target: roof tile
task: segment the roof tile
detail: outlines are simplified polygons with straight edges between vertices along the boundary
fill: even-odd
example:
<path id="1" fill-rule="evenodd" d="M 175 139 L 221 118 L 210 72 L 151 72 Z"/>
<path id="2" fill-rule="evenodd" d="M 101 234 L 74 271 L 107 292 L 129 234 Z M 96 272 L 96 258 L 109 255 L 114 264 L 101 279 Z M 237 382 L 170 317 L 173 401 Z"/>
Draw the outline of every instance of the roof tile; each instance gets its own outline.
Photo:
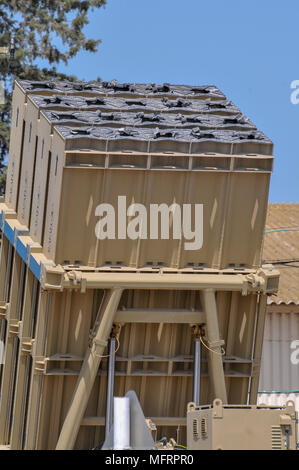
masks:
<path id="1" fill-rule="evenodd" d="M 277 296 L 272 296 L 268 299 L 270 304 L 288 304 L 292 303 L 299 304 L 299 203 L 276 203 L 268 205 L 268 209 L 266 225 L 265 231 L 277 229 L 296 228 L 298 231 L 285 231 L 266 233 L 264 238 L 263 261 L 269 263 L 273 263 L 279 269 L 280 273 L 279 290 Z M 288 262 L 286 263 L 287 260 L 295 260 Z"/>

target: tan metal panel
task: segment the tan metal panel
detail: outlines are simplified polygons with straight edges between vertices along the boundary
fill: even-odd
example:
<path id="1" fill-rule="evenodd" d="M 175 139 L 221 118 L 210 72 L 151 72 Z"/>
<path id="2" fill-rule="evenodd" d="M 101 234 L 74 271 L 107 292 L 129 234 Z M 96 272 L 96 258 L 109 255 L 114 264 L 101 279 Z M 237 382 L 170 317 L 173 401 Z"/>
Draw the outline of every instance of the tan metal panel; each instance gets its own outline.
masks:
<path id="1" fill-rule="evenodd" d="M 1 394 L 0 417 L 0 442 L 4 443 L 9 442 L 13 421 L 13 411 L 15 394 L 17 370 L 19 366 L 19 356 L 22 345 L 20 337 L 23 325 L 22 311 L 26 270 L 24 261 L 19 257 L 18 253 L 14 252 L 11 266 L 12 272 L 11 285 L 9 289 L 9 296 L 7 306 L 6 324 L 5 333 L 5 360 L 3 370 L 1 376 Z"/>
<path id="2" fill-rule="evenodd" d="M 37 154 L 36 159 L 34 181 L 34 185 L 32 199 L 31 213 L 30 234 L 35 242 L 42 243 L 44 220 L 44 213 L 47 196 L 47 187 L 48 175 L 52 145 L 52 136 L 48 131 L 48 127 L 44 121 L 40 123 L 40 127 L 45 126 L 47 131 L 43 132 L 41 128 L 38 137 Z"/>
<path id="3" fill-rule="evenodd" d="M 169 266 L 175 268 L 183 268 L 189 265 L 210 267 L 220 269 L 230 267 L 258 267 L 260 264 L 269 174 L 249 174 L 201 171 L 196 172 L 163 170 L 134 170 L 122 168 L 105 169 L 91 164 L 91 168 L 87 168 L 88 157 L 84 166 L 64 166 L 64 158 L 59 151 L 52 161 L 49 188 L 49 201 L 47 219 L 45 229 L 45 254 L 57 263 L 67 262 L 72 265 L 77 261 L 84 265 L 99 266 L 109 264 L 137 267 L 152 265 Z M 172 240 L 172 229 L 170 225 L 170 240 L 145 240 L 117 239 L 117 224 L 115 240 L 96 240 L 95 229 L 98 218 L 94 215 L 97 204 L 104 203 L 112 204 L 117 218 L 118 196 L 126 196 L 127 207 L 132 203 L 142 203 L 147 209 L 149 227 L 150 204 L 159 204 L 163 202 L 169 205 L 175 202 L 179 204 L 203 204 L 203 246 L 199 251 L 184 250 L 184 240 Z M 224 209 L 228 203 L 225 193 L 233 183 L 234 187 L 229 214 Z M 246 209 L 245 215 L 240 223 L 236 223 L 244 205 Z M 59 137 L 54 133 L 55 148 L 58 148 Z M 249 190 L 251 185 L 259 187 L 254 193 Z M 80 226 L 80 232 L 73 229 Z M 56 238 L 60 241 L 56 246 Z"/>
<path id="4" fill-rule="evenodd" d="M 237 265 L 246 265 L 250 259 L 253 267 L 259 266 L 261 262 L 261 248 L 263 237 L 267 207 L 269 179 L 268 175 L 256 173 L 255 175 L 251 174 L 237 173 L 232 181 L 232 192 L 226 207 L 228 212 L 226 221 L 225 232 L 225 244 L 223 248 L 223 252 L 221 266 L 227 266 L 228 264 Z"/>
<path id="5" fill-rule="evenodd" d="M 284 406 L 280 406 L 272 407 L 268 405 L 235 406 L 223 405 L 219 399 L 213 401 L 213 406 L 203 407 L 197 406 L 193 403 L 189 403 L 187 417 L 187 441 L 188 449 L 193 450 L 296 450 L 297 438 L 296 421 L 298 417 L 292 400 Z"/>
<path id="6" fill-rule="evenodd" d="M 34 182 L 34 175 L 36 164 L 36 160 L 39 161 L 40 153 L 38 130 L 39 126 L 39 110 L 28 101 L 26 104 L 26 123 L 24 137 L 22 166 L 20 170 L 19 194 L 18 199 L 17 212 L 20 222 L 29 227 L 30 217 L 30 211 L 32 203 L 32 189 Z"/>
<path id="7" fill-rule="evenodd" d="M 14 137 L 10 139 L 9 158 L 7 172 L 6 185 L 5 202 L 8 206 L 10 208 L 15 210 L 17 205 L 19 185 L 20 170 L 22 165 L 22 145 L 24 138 L 26 106 L 24 93 L 16 83 L 13 94 L 12 105 L 12 111 L 11 134 Z"/>
<path id="8" fill-rule="evenodd" d="M 288 401 L 293 401 L 295 405 L 295 409 L 299 417 L 299 392 L 295 393 L 273 393 L 259 393 L 257 399 L 257 404 L 265 404 L 271 406 L 285 406 Z M 299 446 L 299 422 L 297 418 L 297 451 Z"/>
<path id="9" fill-rule="evenodd" d="M 51 161 L 49 167 L 42 173 L 45 185 L 47 185 L 47 191 L 43 189 L 46 199 L 46 204 L 44 204 L 42 212 L 42 217 L 36 219 L 39 230 L 40 236 L 43 240 L 43 249 L 46 256 L 50 259 L 55 260 L 56 243 L 57 229 L 59 213 L 61 194 L 63 173 L 63 169 L 65 161 L 64 148 L 64 143 L 60 135 L 55 132 L 53 139 L 53 144 L 55 151 L 51 153 Z M 41 182 L 41 189 L 43 187 Z"/>
<path id="10" fill-rule="evenodd" d="M 27 271 L 25 279 L 23 304 L 22 313 L 22 329 L 20 333 L 20 346 L 18 356 L 18 367 L 16 376 L 15 391 L 15 397 L 13 405 L 13 423 L 10 436 L 11 446 L 16 449 L 22 449 L 26 441 L 26 432 L 27 408 L 29 400 L 30 388 L 30 381 L 32 369 L 32 358 L 33 346 L 36 335 L 36 317 L 38 309 L 38 304 L 40 296 L 39 291 L 39 284 L 31 272 Z"/>

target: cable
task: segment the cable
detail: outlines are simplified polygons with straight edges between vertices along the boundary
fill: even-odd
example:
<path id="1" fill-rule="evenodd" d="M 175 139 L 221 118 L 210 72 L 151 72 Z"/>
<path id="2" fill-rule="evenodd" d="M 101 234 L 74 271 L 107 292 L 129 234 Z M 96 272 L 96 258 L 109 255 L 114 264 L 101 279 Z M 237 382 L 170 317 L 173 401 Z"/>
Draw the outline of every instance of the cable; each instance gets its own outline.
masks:
<path id="1" fill-rule="evenodd" d="M 299 231 L 299 228 L 277 228 L 279 229 L 274 229 L 268 230 L 264 232 L 265 234 L 270 233 L 276 232 L 289 231 Z"/>
<path id="2" fill-rule="evenodd" d="M 179 444 L 177 444 L 176 443 L 175 448 L 177 447 L 185 449 L 187 449 L 187 447 Z"/>
<path id="3" fill-rule="evenodd" d="M 97 355 L 97 357 L 106 358 L 110 357 L 116 354 L 120 347 L 120 342 L 117 335 L 116 337 L 115 335 L 115 338 L 118 344 L 117 343 L 117 348 L 115 350 L 112 354 L 104 355 Z"/>
<path id="4" fill-rule="evenodd" d="M 218 352 L 208 347 L 204 342 L 201 335 L 200 337 L 199 335 L 199 338 L 203 346 L 208 350 L 220 356 L 224 356 L 225 355 L 225 351 L 223 347 L 221 347 L 221 353 Z"/>
<path id="5" fill-rule="evenodd" d="M 264 260 L 263 263 L 280 264 L 297 263 L 299 262 L 299 258 L 297 259 L 288 259 L 282 260 L 284 259 L 280 260 Z"/>
<path id="6" fill-rule="evenodd" d="M 279 229 L 291 229 L 296 228 L 296 229 L 298 228 L 299 230 L 299 224 L 296 225 L 296 224 L 292 226 L 282 226 L 274 227 L 276 226 L 272 227 L 271 226 L 267 228 L 269 229 L 267 230 L 276 229 L 274 230 Z"/>
<path id="7" fill-rule="evenodd" d="M 291 227 L 287 227 L 283 228 L 277 228 L 268 230 L 264 232 L 265 234 L 277 232 L 290 231 L 299 231 L 299 228 Z M 288 260 L 265 260 L 264 263 L 279 264 L 281 265 L 286 264 L 293 262 L 299 262 L 299 259 L 290 259 Z M 298 266 L 293 266 L 296 267 Z"/>

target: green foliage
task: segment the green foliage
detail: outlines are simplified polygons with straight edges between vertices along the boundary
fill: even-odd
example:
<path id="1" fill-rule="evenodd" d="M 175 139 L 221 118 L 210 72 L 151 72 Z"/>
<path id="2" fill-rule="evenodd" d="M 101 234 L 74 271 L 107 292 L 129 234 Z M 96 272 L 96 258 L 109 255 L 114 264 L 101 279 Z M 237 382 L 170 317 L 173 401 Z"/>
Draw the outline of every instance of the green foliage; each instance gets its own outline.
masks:
<path id="1" fill-rule="evenodd" d="M 9 46 L 12 36 L 15 41 L 15 53 L 13 62 L 8 56 L 0 55 L 0 78 L 5 84 L 5 104 L 0 106 L 0 194 L 4 192 L 5 180 L 5 169 L 4 162 L 7 156 L 9 144 L 9 133 L 11 106 L 11 91 L 14 78 L 36 80 L 61 79 L 76 80 L 75 76 L 69 76 L 57 72 L 56 65 L 60 63 L 67 64 L 69 59 L 74 57 L 80 51 L 85 50 L 91 52 L 95 52 L 101 40 L 86 38 L 83 29 L 88 23 L 88 13 L 106 4 L 106 0 L 90 0 L 86 1 L 72 0 L 57 1 L 53 0 L 1 0 L 0 7 L 0 46 Z M 41 69 L 36 65 L 36 59 L 44 59 L 49 63 L 49 67 Z"/>

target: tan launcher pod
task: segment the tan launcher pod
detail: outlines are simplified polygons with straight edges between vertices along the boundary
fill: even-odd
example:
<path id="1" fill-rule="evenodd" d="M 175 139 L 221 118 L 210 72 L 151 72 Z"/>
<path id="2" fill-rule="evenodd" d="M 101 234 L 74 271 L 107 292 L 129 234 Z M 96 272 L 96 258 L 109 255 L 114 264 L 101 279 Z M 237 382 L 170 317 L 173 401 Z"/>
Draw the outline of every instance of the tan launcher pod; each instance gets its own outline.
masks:
<path id="1" fill-rule="evenodd" d="M 13 99 L 12 135 L 5 203 L 0 204 L 0 223 L 2 234 L 0 266 L 0 338 L 3 356 L 0 367 L 1 402 L 0 407 L 0 443 L 14 449 L 87 449 L 100 446 L 105 434 L 108 338 L 116 338 L 120 345 L 115 355 L 114 396 L 122 396 L 129 390 L 135 390 L 146 417 L 156 422 L 158 437 L 167 436 L 186 442 L 187 404 L 193 400 L 194 344 L 201 338 L 199 405 L 209 405 L 217 398 L 225 404 L 256 404 L 267 295 L 277 291 L 279 274 L 272 266 L 262 266 L 261 256 L 270 176 L 273 164 L 273 144 L 215 87 L 198 87 L 110 83 L 16 82 Z M 122 210 L 127 224 L 133 219 L 126 211 L 133 204 L 141 206 L 147 215 L 143 221 L 151 227 L 151 206 L 201 208 L 197 234 L 201 240 L 195 249 L 187 249 L 188 238 L 174 236 L 174 218 L 166 212 L 170 235 L 169 239 L 150 237 L 129 237 L 125 227 L 117 231 Z M 96 230 L 101 203 L 115 209 L 115 238 L 98 239 Z"/>

